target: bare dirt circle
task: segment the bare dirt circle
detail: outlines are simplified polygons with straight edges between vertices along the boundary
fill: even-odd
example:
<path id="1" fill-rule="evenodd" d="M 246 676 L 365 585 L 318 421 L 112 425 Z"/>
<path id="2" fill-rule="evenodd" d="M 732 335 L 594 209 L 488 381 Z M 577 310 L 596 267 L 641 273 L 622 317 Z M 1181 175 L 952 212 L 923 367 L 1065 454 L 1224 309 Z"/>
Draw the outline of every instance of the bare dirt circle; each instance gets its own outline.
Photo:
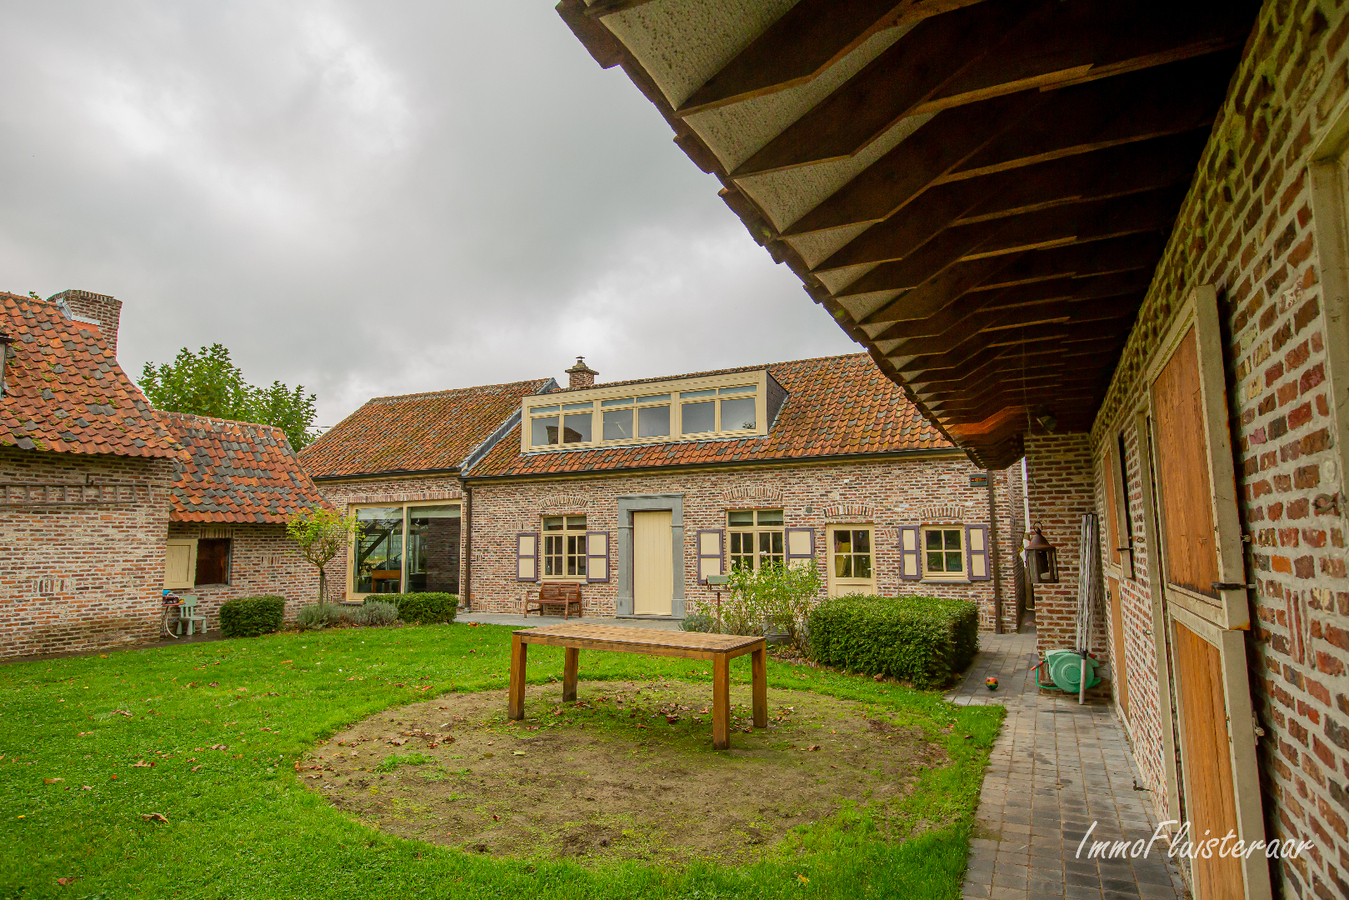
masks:
<path id="1" fill-rule="evenodd" d="M 524 721 L 507 721 L 505 692 L 454 694 L 377 714 L 332 737 L 296 766 L 301 780 L 359 821 L 396 835 L 493 855 L 586 859 L 640 859 L 679 863 L 704 858 L 737 865 L 758 858 L 795 828 L 827 819 L 849 804 L 867 807 L 883 823 L 922 771 L 947 763 L 946 751 L 886 712 L 863 704 L 806 692 L 770 690 L 768 729 L 751 728 L 749 687 L 732 688 L 731 750 L 714 752 L 711 744 L 710 685 L 665 681 L 581 683 L 577 703 L 560 702 L 560 685 L 529 687 Z"/>

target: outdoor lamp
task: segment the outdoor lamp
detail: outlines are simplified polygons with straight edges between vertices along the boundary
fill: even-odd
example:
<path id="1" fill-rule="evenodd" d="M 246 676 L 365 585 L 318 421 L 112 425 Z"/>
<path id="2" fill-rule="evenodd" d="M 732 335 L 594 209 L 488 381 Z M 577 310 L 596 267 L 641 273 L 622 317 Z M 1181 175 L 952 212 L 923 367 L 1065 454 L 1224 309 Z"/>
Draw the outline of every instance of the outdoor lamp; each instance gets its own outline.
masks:
<path id="1" fill-rule="evenodd" d="M 6 360 L 8 349 L 13 340 L 8 334 L 0 331 L 0 395 L 3 395 L 5 386 L 4 375 L 5 377 Z"/>
<path id="2" fill-rule="evenodd" d="M 1032 536 L 1026 548 L 1030 578 L 1033 583 L 1059 583 L 1059 576 L 1057 566 L 1057 549 L 1043 536 L 1040 526 L 1036 525 Z"/>

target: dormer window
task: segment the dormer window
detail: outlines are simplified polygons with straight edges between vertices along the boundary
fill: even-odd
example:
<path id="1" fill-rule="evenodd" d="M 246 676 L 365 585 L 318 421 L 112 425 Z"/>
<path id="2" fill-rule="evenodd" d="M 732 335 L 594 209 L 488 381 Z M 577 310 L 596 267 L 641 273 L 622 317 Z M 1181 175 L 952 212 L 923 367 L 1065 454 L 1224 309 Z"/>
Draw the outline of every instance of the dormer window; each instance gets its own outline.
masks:
<path id="1" fill-rule="evenodd" d="M 522 406 L 522 452 L 664 441 L 762 435 L 767 429 L 760 424 L 771 420 L 786 395 L 766 371 L 761 371 L 634 385 L 597 386 L 591 389 L 566 391 L 563 397 L 572 402 L 562 403 L 558 394 L 525 397 Z M 664 392 L 650 393 L 658 385 Z"/>

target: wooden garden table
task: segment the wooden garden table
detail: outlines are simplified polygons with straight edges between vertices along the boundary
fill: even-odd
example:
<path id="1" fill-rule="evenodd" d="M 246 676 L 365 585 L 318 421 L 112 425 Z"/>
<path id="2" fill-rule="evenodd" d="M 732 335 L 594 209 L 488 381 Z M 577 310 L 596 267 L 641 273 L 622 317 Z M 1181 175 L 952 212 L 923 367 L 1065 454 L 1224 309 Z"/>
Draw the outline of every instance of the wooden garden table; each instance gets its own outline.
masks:
<path id="1" fill-rule="evenodd" d="M 561 624 L 513 632 L 512 640 L 508 716 L 514 720 L 523 719 L 527 648 L 530 643 L 566 647 L 563 682 L 563 702 L 576 700 L 580 649 L 589 649 L 708 660 L 713 663 L 713 744 L 716 749 L 728 749 L 729 742 L 729 662 L 734 657 L 752 653 L 753 725 L 757 728 L 767 727 L 766 646 L 764 637 L 709 634 L 602 624 Z"/>

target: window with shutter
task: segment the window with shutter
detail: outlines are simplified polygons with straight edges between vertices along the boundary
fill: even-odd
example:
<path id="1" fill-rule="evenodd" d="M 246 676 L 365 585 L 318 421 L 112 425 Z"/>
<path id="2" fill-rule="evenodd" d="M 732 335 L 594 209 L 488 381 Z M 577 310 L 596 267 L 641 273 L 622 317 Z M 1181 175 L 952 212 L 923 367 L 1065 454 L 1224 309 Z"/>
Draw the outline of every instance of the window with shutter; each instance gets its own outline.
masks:
<path id="1" fill-rule="evenodd" d="M 586 550 L 587 556 L 587 582 L 592 583 L 609 582 L 609 532 L 587 532 Z"/>
<path id="2" fill-rule="evenodd" d="M 166 551 L 164 587 L 168 589 L 189 589 L 194 587 L 197 557 L 197 539 L 168 539 Z"/>
<path id="3" fill-rule="evenodd" d="M 968 525 L 966 529 L 966 544 L 968 548 L 968 571 L 970 581 L 992 580 L 988 531 L 988 525 Z"/>
<path id="4" fill-rule="evenodd" d="M 721 576 L 724 572 L 723 565 L 724 551 L 724 532 L 720 530 L 701 530 L 697 532 L 698 570 L 698 582 L 706 585 L 708 576 Z"/>
<path id="5" fill-rule="evenodd" d="M 805 565 L 814 559 L 815 549 L 813 528 L 807 527 L 786 528 L 786 560 L 788 566 L 799 565 Z"/>
<path id="6" fill-rule="evenodd" d="M 526 582 L 538 582 L 538 561 L 539 539 L 537 533 L 518 533 L 517 538 L 517 581 Z"/>
<path id="7" fill-rule="evenodd" d="M 916 525 L 900 527 L 900 546 L 901 556 L 900 579 L 906 581 L 919 581 L 922 577 L 922 567 L 920 541 L 920 527 Z"/>

